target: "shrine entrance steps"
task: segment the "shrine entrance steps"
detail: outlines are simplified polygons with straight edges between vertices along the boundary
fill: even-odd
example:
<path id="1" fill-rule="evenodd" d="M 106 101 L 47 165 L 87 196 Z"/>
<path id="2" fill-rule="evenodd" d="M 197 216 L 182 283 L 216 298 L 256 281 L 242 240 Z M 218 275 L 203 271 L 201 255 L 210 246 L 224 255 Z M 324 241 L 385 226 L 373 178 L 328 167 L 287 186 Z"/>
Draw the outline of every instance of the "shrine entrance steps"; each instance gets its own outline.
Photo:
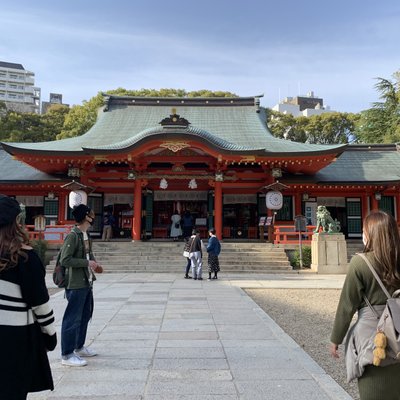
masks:
<path id="1" fill-rule="evenodd" d="M 93 245 L 94 256 L 107 272 L 164 272 L 183 273 L 187 262 L 183 254 L 184 242 L 157 242 L 153 241 L 145 242 L 112 242 L 103 242 L 95 241 Z M 221 272 L 238 273 L 286 273 L 292 270 L 284 249 L 275 247 L 271 244 L 258 242 L 250 243 L 229 243 L 221 242 L 222 250 L 219 257 Z M 203 272 L 205 277 L 207 272 L 207 253 L 203 250 Z"/>

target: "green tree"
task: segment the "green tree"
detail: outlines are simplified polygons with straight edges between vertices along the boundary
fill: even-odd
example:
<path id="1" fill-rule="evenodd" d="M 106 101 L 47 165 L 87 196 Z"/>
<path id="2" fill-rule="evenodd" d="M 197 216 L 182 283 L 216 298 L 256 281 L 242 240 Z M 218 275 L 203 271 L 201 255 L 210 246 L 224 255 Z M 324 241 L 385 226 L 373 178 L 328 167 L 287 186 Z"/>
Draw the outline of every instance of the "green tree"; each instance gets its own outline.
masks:
<path id="1" fill-rule="evenodd" d="M 70 110 L 68 106 L 63 105 L 59 104 L 54 104 L 48 109 L 46 114 L 42 115 L 41 118 L 43 126 L 43 134 L 44 140 L 49 141 L 56 140 L 57 135 L 61 134 L 65 121 L 66 117 L 69 113 Z"/>
<path id="2" fill-rule="evenodd" d="M 39 114 L 31 113 L 21 113 L 10 111 L 0 120 L 0 140 L 4 141 L 19 142 L 34 142 L 43 140 L 43 126 L 41 121 L 41 117 Z"/>
<path id="3" fill-rule="evenodd" d="M 316 144 L 333 144 L 346 143 L 352 141 L 355 129 L 355 124 L 358 119 L 358 115 L 354 114 L 334 112 L 315 115 L 308 117 L 303 116 L 295 117 L 290 114 L 284 114 L 276 111 L 268 110 L 267 115 L 267 123 L 270 130 L 274 136 L 298 142 L 304 142 Z"/>
<path id="4" fill-rule="evenodd" d="M 330 113 L 326 113 L 319 115 L 315 115 L 308 118 L 308 122 L 306 127 L 307 141 L 308 143 L 323 144 L 342 144 L 350 142 L 354 140 L 355 125 L 359 117 L 355 114 L 335 112 Z"/>
<path id="5" fill-rule="evenodd" d="M 187 93 L 187 97 L 239 97 L 235 94 L 230 92 L 224 91 L 217 91 L 203 90 L 200 90 L 196 91 L 191 91 Z"/>
<path id="6" fill-rule="evenodd" d="M 270 130 L 272 134 L 276 137 L 281 138 L 285 138 L 289 140 L 300 142 L 305 142 L 307 139 L 306 129 L 306 125 L 307 117 L 295 117 L 291 114 L 286 114 L 271 110 L 272 109 L 267 109 L 267 123 Z"/>
<path id="7" fill-rule="evenodd" d="M 6 103 L 2 101 L 0 101 L 0 119 L 6 116 L 7 112 L 7 110 Z"/>
<path id="8" fill-rule="evenodd" d="M 357 125 L 356 134 L 358 141 L 366 143 L 391 143 L 400 141 L 400 71 L 393 74 L 394 81 L 382 78 L 378 78 L 374 88 L 379 92 L 379 97 L 382 101 L 373 103 L 373 107 L 360 113 L 360 118 Z"/>
<path id="9" fill-rule="evenodd" d="M 76 105 L 72 107 L 67 115 L 66 115 L 63 127 L 61 131 L 57 136 L 57 139 L 61 139 L 75 137 L 81 135 L 89 130 L 94 124 L 96 120 L 97 116 L 98 109 L 104 104 L 104 99 L 101 93 L 96 94 L 98 95 L 88 101 L 84 101 L 82 105 Z"/>
<path id="10" fill-rule="evenodd" d="M 111 95 L 125 96 L 148 97 L 186 97 L 186 91 L 182 89 L 173 89 L 163 88 L 159 90 L 153 89 L 145 89 L 143 88 L 139 90 L 130 90 L 122 88 L 116 88 L 118 89 L 109 90 L 105 93 Z"/>

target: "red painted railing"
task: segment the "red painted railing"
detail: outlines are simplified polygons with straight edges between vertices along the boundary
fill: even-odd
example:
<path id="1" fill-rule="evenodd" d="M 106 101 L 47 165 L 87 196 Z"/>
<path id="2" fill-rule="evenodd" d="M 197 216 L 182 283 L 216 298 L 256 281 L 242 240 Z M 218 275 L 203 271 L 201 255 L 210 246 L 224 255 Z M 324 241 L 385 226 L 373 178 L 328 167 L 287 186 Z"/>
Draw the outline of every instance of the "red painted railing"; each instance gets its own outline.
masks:
<path id="1" fill-rule="evenodd" d="M 42 232 L 36 231 L 34 225 L 26 225 L 25 227 L 28 233 L 30 240 L 36 240 L 43 239 L 50 243 L 63 243 L 66 236 L 72 229 L 73 225 L 46 225 L 46 229 Z"/>
<path id="2" fill-rule="evenodd" d="M 294 244 L 298 243 L 299 239 L 299 232 L 295 231 L 295 225 L 274 225 L 274 244 Z M 307 228 L 307 232 L 301 232 L 302 238 L 302 243 L 307 244 L 311 244 L 312 235 L 314 230 L 315 230 L 315 226 L 309 225 Z"/>
<path id="3" fill-rule="evenodd" d="M 74 225 L 47 225 L 45 232 L 39 232 L 34 230 L 34 225 L 26 225 L 26 230 L 28 231 L 29 239 L 32 240 L 44 239 L 50 243 L 63 243 L 65 236 L 69 233 L 73 226 Z M 297 244 L 299 237 L 299 233 L 294 230 L 294 225 L 274 225 L 274 244 Z M 302 242 L 305 244 L 310 244 L 315 226 L 307 226 L 307 232 L 302 232 Z M 159 237 L 156 234 L 155 237 Z"/>

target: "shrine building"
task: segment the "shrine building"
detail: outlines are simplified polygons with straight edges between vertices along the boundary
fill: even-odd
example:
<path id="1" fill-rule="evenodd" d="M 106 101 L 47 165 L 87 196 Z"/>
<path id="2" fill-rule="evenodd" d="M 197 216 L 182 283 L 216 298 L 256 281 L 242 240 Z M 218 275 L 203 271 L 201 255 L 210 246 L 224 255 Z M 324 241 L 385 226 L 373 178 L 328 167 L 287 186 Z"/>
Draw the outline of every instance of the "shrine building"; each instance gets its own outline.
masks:
<path id="1" fill-rule="evenodd" d="M 60 226 L 74 224 L 68 202 L 71 191 L 87 193 L 87 203 L 98 216 L 93 231 L 94 236 L 101 236 L 101 216 L 106 208 L 112 212 L 117 222 L 113 236 L 136 239 L 168 239 L 172 213 L 176 210 L 182 214 L 188 210 L 205 238 L 209 227 L 215 227 L 219 237 L 226 239 L 257 239 L 264 233 L 259 229 L 260 219 L 263 224 L 267 216 L 272 217 L 275 227 L 293 225 L 295 216 L 305 215 L 310 225 L 315 225 L 315 214 L 317 205 L 325 205 L 333 217 L 339 220 L 346 237 L 360 238 L 362 233 L 362 220 L 370 210 L 383 209 L 400 219 L 400 155 L 396 145 L 315 145 L 276 138 L 268 131 L 265 112 L 259 105 L 259 97 L 215 98 L 152 98 L 121 96 L 105 96 L 105 104 L 99 112 L 96 124 L 82 136 L 49 142 L 33 143 L 2 143 L 0 150 L 0 192 L 12 196 L 26 206 L 27 224 L 32 225 L 36 215 L 44 215 L 48 226 Z M 269 198 L 270 204 L 267 209 L 266 198 L 272 190 L 278 196 Z"/>

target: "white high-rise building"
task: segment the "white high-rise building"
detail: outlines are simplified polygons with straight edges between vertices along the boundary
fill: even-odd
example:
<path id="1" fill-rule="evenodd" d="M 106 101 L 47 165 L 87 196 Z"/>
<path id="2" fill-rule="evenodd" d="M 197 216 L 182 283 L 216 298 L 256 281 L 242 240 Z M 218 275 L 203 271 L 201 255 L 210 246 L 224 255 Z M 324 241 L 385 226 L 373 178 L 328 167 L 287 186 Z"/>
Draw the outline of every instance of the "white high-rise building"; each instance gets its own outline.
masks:
<path id="1" fill-rule="evenodd" d="M 329 106 L 323 106 L 323 99 L 314 96 L 314 92 L 310 91 L 312 92 L 308 92 L 306 96 L 287 97 L 282 101 L 281 101 L 272 108 L 272 110 L 280 112 L 284 114 L 290 114 L 295 117 L 304 116 L 308 117 L 312 115 L 320 115 L 329 112 L 333 112 Z"/>
<path id="2" fill-rule="evenodd" d="M 19 112 L 27 112 L 40 113 L 40 105 L 41 89 L 34 86 L 34 81 L 35 73 L 25 70 L 21 64 L 12 63 L 0 61 L 0 101 L 5 102 L 7 109 Z"/>

